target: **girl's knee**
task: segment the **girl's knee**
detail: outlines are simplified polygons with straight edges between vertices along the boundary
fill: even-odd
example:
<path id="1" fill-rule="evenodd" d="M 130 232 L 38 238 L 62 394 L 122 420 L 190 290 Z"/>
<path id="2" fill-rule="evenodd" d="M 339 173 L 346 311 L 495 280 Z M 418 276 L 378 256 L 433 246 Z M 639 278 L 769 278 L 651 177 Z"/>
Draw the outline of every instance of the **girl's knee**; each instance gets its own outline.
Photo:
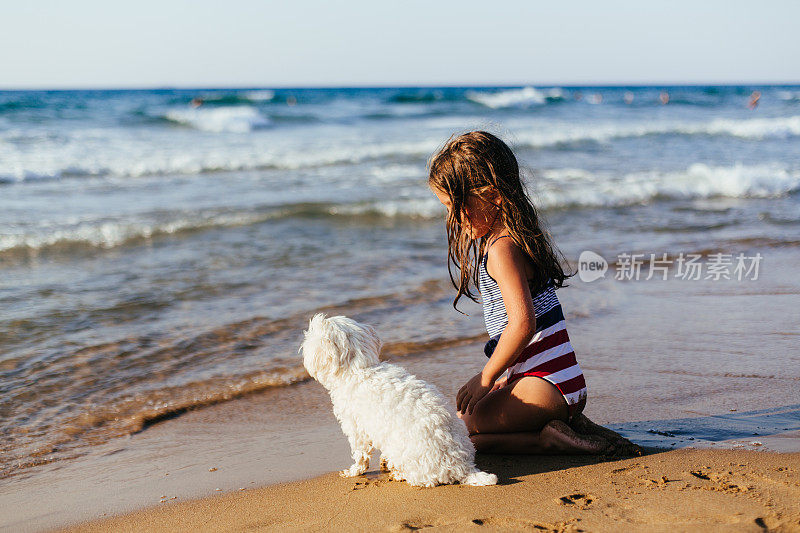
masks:
<path id="1" fill-rule="evenodd" d="M 495 446 L 493 446 L 491 438 L 486 438 L 486 435 L 476 433 L 470 435 L 470 440 L 471 440 L 476 451 L 482 453 L 491 452 L 491 449 Z"/>

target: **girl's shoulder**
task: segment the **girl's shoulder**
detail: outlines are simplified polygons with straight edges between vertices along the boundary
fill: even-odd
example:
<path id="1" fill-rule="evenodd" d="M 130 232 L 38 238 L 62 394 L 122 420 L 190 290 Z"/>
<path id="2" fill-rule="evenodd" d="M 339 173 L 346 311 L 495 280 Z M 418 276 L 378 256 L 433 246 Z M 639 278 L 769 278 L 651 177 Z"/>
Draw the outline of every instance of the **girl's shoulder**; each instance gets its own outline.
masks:
<path id="1" fill-rule="evenodd" d="M 503 235 L 493 238 L 492 240 L 488 241 L 482 256 L 484 258 L 488 258 L 490 253 L 494 248 L 495 252 L 491 254 L 493 258 L 500 255 L 506 255 L 508 254 L 497 250 L 507 250 L 510 248 L 515 248 L 522 251 L 520 247 L 515 243 L 511 235 Z"/>
<path id="2" fill-rule="evenodd" d="M 493 271 L 496 271 L 503 263 L 512 265 L 517 268 L 522 268 L 525 272 L 525 277 L 530 280 L 533 277 L 534 269 L 533 263 L 526 253 L 513 239 L 510 235 L 503 235 L 496 238 L 488 245 L 487 249 L 484 253 L 484 259 L 487 272 L 490 276 L 495 277 L 490 270 L 490 263 L 494 266 Z"/>
<path id="3" fill-rule="evenodd" d="M 505 235 L 495 239 L 496 243 L 488 248 L 484 254 L 484 264 L 486 271 L 492 279 L 496 279 L 492 272 L 496 271 L 502 262 L 509 262 L 518 268 L 523 269 L 527 280 L 531 295 L 535 296 L 554 287 L 555 283 L 553 279 L 548 276 L 544 282 L 541 282 L 541 276 L 536 275 L 535 264 L 522 247 L 521 247 L 511 238 L 501 238 L 511 236 Z M 494 268 L 493 271 L 489 273 L 489 253 L 492 249 L 496 249 L 491 254 L 492 258 L 491 262 Z"/>

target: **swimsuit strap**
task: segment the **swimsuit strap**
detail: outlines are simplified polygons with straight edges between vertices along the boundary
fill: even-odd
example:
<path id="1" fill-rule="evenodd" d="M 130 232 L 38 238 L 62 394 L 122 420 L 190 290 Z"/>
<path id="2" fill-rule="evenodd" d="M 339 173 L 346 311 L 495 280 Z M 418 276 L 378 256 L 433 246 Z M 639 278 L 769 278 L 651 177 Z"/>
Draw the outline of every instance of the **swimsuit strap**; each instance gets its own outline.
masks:
<path id="1" fill-rule="evenodd" d="M 487 249 L 493 245 L 496 241 L 504 237 L 512 237 L 509 235 L 501 235 L 493 240 L 487 247 Z"/>
<path id="2" fill-rule="evenodd" d="M 487 245 L 485 250 L 483 254 L 482 253 L 482 257 L 485 261 L 487 257 L 488 259 L 488 251 L 491 246 L 498 240 L 504 237 L 510 237 L 510 235 L 502 235 L 496 238 Z"/>

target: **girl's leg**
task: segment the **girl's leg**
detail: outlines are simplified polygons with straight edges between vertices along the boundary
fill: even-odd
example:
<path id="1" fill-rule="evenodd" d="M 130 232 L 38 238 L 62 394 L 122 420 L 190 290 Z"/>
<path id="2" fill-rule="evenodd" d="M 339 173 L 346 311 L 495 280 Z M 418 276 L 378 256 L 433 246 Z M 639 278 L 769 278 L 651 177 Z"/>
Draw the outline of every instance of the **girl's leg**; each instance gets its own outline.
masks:
<path id="1" fill-rule="evenodd" d="M 509 384 L 489 393 L 475 405 L 472 414 L 458 414 L 464 421 L 477 451 L 497 453 L 603 453 L 611 444 L 600 435 L 580 435 L 567 425 L 568 411 L 565 399 L 554 385 L 541 378 L 530 376 L 523 376 Z"/>
<path id="2" fill-rule="evenodd" d="M 486 433 L 472 434 L 470 438 L 478 451 L 485 453 L 516 454 L 604 454 L 609 450 L 609 443 L 600 437 L 576 434 L 565 422 L 558 420 L 551 420 L 540 432 Z"/>
<path id="3" fill-rule="evenodd" d="M 615 444 L 618 454 L 623 455 L 643 455 L 644 451 L 640 446 L 632 442 L 613 430 L 597 424 L 592 421 L 581 412 L 570 419 L 569 425 L 573 430 L 581 434 L 590 435 L 598 435 Z"/>

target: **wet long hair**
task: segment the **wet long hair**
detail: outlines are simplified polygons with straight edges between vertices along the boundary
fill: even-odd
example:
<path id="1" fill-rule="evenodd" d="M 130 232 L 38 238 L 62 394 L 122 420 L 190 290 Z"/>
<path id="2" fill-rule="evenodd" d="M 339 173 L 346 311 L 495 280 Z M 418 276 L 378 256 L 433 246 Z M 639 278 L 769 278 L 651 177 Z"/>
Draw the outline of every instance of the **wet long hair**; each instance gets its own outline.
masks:
<path id="1" fill-rule="evenodd" d="M 458 291 L 452 305 L 460 313 L 456 305 L 461 296 L 465 295 L 477 303 L 477 299 L 470 287 L 470 281 L 478 288 L 478 264 L 486 250 L 487 236 L 474 239 L 463 229 L 461 223 L 467 199 L 471 194 L 489 202 L 492 192 L 496 191 L 502 199 L 499 216 L 512 239 L 530 259 L 534 266 L 534 277 L 528 282 L 533 295 L 551 282 L 558 288 L 565 286 L 565 280 L 576 272 L 566 273 L 559 260 L 559 256 L 566 261 L 563 255 L 552 243 L 552 237 L 544 227 L 544 223 L 527 194 L 521 178 L 517 160 L 509 147 L 497 137 L 485 131 L 473 131 L 449 138 L 444 145 L 428 162 L 428 183 L 432 190 L 440 191 L 450 197 L 451 207 L 446 222 L 448 242 L 448 270 L 451 281 Z M 460 272 L 457 280 L 450 265 Z"/>

